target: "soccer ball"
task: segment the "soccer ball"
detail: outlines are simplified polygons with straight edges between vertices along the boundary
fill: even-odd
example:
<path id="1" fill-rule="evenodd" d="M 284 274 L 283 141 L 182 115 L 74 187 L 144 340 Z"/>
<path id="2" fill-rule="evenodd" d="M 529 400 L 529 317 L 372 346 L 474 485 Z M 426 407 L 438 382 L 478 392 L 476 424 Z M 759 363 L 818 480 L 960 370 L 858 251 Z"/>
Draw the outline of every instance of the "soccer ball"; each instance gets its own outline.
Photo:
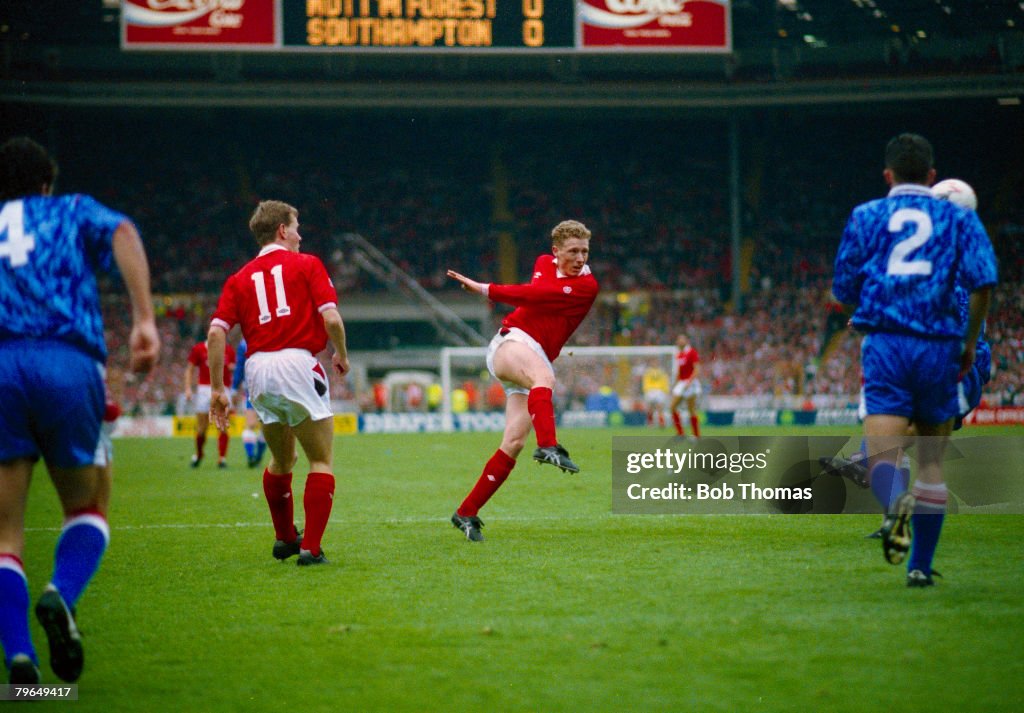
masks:
<path id="1" fill-rule="evenodd" d="M 940 199 L 948 200 L 961 207 L 972 210 L 977 209 L 977 197 L 972 187 L 968 184 L 960 179 L 950 178 L 942 181 L 936 184 L 932 187 L 932 192 L 934 196 Z"/>

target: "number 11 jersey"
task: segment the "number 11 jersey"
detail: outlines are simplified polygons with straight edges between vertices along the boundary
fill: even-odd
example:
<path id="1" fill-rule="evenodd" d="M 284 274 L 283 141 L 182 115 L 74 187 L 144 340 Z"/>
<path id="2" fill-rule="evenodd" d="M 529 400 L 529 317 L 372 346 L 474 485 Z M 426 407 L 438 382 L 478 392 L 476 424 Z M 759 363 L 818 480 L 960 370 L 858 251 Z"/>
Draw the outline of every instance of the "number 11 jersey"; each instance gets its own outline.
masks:
<path id="1" fill-rule="evenodd" d="M 272 352 L 290 348 L 306 350 L 315 355 L 326 347 L 328 338 L 321 315 L 323 311 L 337 306 L 337 295 L 321 259 L 309 254 L 294 253 L 279 245 L 273 244 L 264 247 L 256 258 L 226 280 L 212 323 L 228 331 L 236 324 L 240 324 L 243 337 L 247 343 L 247 356 L 260 352 Z"/>

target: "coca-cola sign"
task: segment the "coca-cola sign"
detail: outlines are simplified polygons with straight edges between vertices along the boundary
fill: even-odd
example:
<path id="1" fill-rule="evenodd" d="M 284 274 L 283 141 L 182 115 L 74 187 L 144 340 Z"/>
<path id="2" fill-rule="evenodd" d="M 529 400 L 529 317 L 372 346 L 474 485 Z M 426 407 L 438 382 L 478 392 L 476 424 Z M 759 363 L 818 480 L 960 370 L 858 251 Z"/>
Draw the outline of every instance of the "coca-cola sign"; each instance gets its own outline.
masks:
<path id="1" fill-rule="evenodd" d="M 731 52 L 730 0 L 577 0 L 578 44 L 580 49 L 622 50 L 709 51 Z"/>
<path id="2" fill-rule="evenodd" d="M 122 46 L 127 49 L 179 49 L 183 47 L 196 46 L 208 49 L 224 48 L 235 49 L 275 48 L 278 44 L 277 0 L 122 0 Z"/>

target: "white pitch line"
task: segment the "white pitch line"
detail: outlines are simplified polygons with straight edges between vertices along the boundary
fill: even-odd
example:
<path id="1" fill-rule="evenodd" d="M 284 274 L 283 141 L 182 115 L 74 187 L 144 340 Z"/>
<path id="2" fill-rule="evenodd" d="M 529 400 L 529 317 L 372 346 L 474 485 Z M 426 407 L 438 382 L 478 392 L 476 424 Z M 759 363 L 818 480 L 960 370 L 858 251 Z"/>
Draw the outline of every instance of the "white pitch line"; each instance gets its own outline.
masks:
<path id="1" fill-rule="evenodd" d="M 496 520 L 503 522 L 513 522 L 522 523 L 560 521 L 567 522 L 592 521 L 596 519 L 640 517 L 658 519 L 671 519 L 696 516 L 707 517 L 732 516 L 739 515 L 746 517 L 775 517 L 779 515 L 768 513 L 617 513 L 604 512 L 588 515 L 549 515 L 541 516 L 497 515 Z M 273 525 L 269 520 L 261 522 L 208 523 L 164 523 L 133 525 L 119 525 L 115 522 L 111 527 L 112 531 L 175 530 L 190 529 L 265 528 Z M 331 518 L 328 525 L 354 525 L 358 526 L 378 524 L 414 524 L 447 523 L 449 518 L 442 516 L 418 516 L 401 518 L 361 519 L 347 519 Z M 24 532 L 60 532 L 63 527 L 26 527 Z"/>
<path id="2" fill-rule="evenodd" d="M 133 525 L 111 525 L 111 531 L 196 529 L 225 528 L 261 528 L 273 525 L 269 520 L 262 522 L 208 523 L 164 523 Z M 329 521 L 329 525 L 409 524 L 448 523 L 448 517 L 423 516 L 419 517 L 391 518 L 368 520 L 350 520 L 333 518 Z M 586 516 L 582 515 L 570 516 L 553 515 L 547 516 L 499 516 L 500 521 L 515 522 L 574 521 L 592 520 L 612 516 L 611 512 Z M 62 527 L 26 527 L 24 532 L 60 532 Z"/>

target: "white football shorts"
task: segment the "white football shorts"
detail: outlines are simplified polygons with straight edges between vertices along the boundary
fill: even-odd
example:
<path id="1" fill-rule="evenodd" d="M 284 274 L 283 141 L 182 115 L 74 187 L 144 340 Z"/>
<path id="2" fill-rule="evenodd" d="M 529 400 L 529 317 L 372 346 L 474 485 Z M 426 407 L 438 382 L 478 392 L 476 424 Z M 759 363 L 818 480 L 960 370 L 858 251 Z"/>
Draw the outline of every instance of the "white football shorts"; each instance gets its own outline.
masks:
<path id="1" fill-rule="evenodd" d="M 650 407 L 662 407 L 667 405 L 669 400 L 668 395 L 663 389 L 650 389 L 644 392 L 644 398 L 645 404 Z"/>
<path id="2" fill-rule="evenodd" d="M 192 403 L 194 413 L 199 414 L 208 414 L 210 409 L 211 397 L 211 385 L 197 385 L 193 394 Z"/>
<path id="3" fill-rule="evenodd" d="M 316 358 L 305 349 L 285 349 L 274 352 L 258 352 L 248 357 L 245 366 L 250 401 L 260 420 L 264 424 L 283 423 L 289 426 L 295 426 L 307 419 L 318 421 L 332 416 L 328 386 L 323 369 Z"/>
<path id="4" fill-rule="evenodd" d="M 494 356 L 498 348 L 507 341 L 519 342 L 526 345 L 540 357 L 550 371 L 554 374 L 552 365 L 540 344 L 532 337 L 521 329 L 515 327 L 508 329 L 503 329 L 494 336 L 488 346 L 486 357 L 486 363 L 489 373 L 502 383 L 506 396 L 517 393 L 528 395 L 530 390 L 515 383 L 499 379 L 495 373 L 494 366 Z"/>
<path id="5" fill-rule="evenodd" d="M 699 379 L 690 379 L 685 381 L 681 380 L 676 382 L 672 391 L 673 396 L 686 398 L 695 397 L 699 397 L 702 393 L 702 387 Z"/>
<path id="6" fill-rule="evenodd" d="M 211 403 L 211 385 L 206 385 L 196 385 L 192 400 L 193 408 L 195 414 L 209 414 Z M 226 391 L 229 401 L 232 397 L 232 392 L 230 388 L 226 388 Z"/>

